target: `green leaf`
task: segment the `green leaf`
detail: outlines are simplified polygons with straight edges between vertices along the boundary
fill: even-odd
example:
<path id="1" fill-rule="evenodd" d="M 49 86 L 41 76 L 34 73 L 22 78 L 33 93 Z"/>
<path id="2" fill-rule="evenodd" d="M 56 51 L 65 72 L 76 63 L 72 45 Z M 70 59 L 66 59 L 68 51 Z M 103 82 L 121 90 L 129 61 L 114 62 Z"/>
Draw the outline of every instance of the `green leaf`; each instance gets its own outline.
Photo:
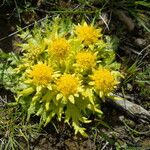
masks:
<path id="1" fill-rule="evenodd" d="M 34 102 L 33 101 L 30 105 L 29 109 L 28 110 L 27 121 L 29 121 L 31 114 L 34 114 L 36 109 L 35 106 L 36 103 Z"/>
<path id="2" fill-rule="evenodd" d="M 46 126 L 51 120 L 55 115 L 55 113 L 54 112 L 50 112 L 46 118 L 43 120 L 46 120 L 44 126 Z"/>
<path id="3" fill-rule="evenodd" d="M 143 1 L 135 1 L 136 6 L 137 5 L 140 5 L 150 8 L 150 2 L 146 2 L 142 0 Z"/>
<path id="4" fill-rule="evenodd" d="M 122 97 L 118 96 L 110 95 L 109 98 L 111 98 L 113 100 L 124 100 Z"/>
<path id="5" fill-rule="evenodd" d="M 59 93 L 58 95 L 57 93 L 56 100 L 60 100 L 63 96 L 63 95 Z"/>
<path id="6" fill-rule="evenodd" d="M 75 102 L 74 96 L 72 95 L 71 94 L 68 98 L 70 102 L 74 104 Z"/>
<path id="7" fill-rule="evenodd" d="M 48 100 L 45 104 L 45 108 L 47 112 L 48 111 L 50 106 L 50 102 Z"/>
<path id="8" fill-rule="evenodd" d="M 75 133 L 76 134 L 79 132 L 82 136 L 87 137 L 89 136 L 85 133 L 85 131 L 87 129 L 77 126 L 79 125 L 75 123 L 77 122 L 73 122 L 72 125 L 74 127 Z"/>
<path id="9" fill-rule="evenodd" d="M 29 87 L 29 88 L 23 90 L 23 91 L 17 93 L 20 94 L 23 96 L 27 96 L 33 93 L 35 90 L 33 87 Z"/>
<path id="10" fill-rule="evenodd" d="M 41 104 L 41 106 L 37 111 L 36 115 L 38 116 L 41 115 L 44 110 L 43 106 Z"/>

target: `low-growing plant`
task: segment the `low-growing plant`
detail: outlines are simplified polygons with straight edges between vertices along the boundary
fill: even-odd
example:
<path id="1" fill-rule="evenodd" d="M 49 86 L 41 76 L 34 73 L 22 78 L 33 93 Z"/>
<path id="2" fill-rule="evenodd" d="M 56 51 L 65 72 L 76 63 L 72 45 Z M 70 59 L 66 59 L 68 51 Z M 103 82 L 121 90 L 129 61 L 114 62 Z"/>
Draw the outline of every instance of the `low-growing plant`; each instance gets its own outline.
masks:
<path id="1" fill-rule="evenodd" d="M 136 78 L 135 79 L 135 83 L 140 87 L 140 91 L 141 95 L 148 96 L 146 97 L 150 98 L 150 66 L 147 65 L 143 70 L 143 71 L 138 72 Z"/>
<path id="2" fill-rule="evenodd" d="M 10 88 L 12 92 L 15 92 L 15 88 L 17 85 L 19 81 L 18 80 L 18 76 L 16 76 L 14 68 L 16 68 L 16 67 L 19 63 L 20 59 L 19 61 L 19 56 L 17 54 L 13 53 L 4 53 L 1 49 L 0 51 L 0 87 L 4 87 L 7 91 L 7 89 L 9 90 Z"/>
<path id="3" fill-rule="evenodd" d="M 26 149 L 29 150 L 30 148 L 29 141 L 32 139 L 36 138 L 40 133 L 40 128 L 38 124 L 38 123 L 31 124 L 33 123 L 27 123 L 25 118 L 26 114 L 22 111 L 21 112 L 19 106 L 13 107 L 6 107 L 7 103 L 6 103 L 2 106 L 4 107 L 0 109 L 0 121 L 1 119 L 0 126 L 0 149 L 3 150 L 17 150 L 15 149 L 24 150 L 26 146 Z"/>
<path id="4" fill-rule="evenodd" d="M 81 24 L 75 25 L 70 21 L 65 21 L 58 17 L 56 17 L 51 23 L 48 19 L 39 26 L 37 25 L 30 31 L 29 29 L 19 34 L 19 36 L 25 42 L 17 44 L 22 48 L 22 55 L 19 56 L 19 62 L 13 70 L 18 82 L 13 89 L 17 103 L 22 105 L 22 108 L 28 113 L 27 120 L 29 120 L 31 115 L 36 115 L 41 117 L 40 124 L 46 126 L 55 117 L 60 121 L 62 120 L 72 126 L 75 130 L 75 134 L 79 133 L 86 137 L 85 129 L 81 123 L 88 123 L 92 121 L 89 119 L 91 112 L 100 117 L 103 114 L 100 107 L 100 102 L 107 97 L 114 98 L 113 92 L 119 83 L 119 79 L 122 75 L 119 71 L 120 64 L 115 61 L 115 51 L 112 46 L 111 38 L 103 35 L 101 28 L 97 28 L 92 24 L 88 25 L 84 20 Z"/>

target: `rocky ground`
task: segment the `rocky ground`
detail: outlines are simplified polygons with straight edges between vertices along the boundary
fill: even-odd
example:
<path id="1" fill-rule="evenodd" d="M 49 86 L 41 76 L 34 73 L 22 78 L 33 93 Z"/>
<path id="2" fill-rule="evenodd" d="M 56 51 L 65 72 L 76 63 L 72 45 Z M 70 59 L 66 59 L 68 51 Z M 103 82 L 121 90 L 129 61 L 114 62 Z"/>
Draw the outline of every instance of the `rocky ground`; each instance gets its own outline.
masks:
<path id="1" fill-rule="evenodd" d="M 108 100 L 102 104 L 102 110 L 105 114 L 102 120 L 100 120 L 94 116 L 91 116 L 93 123 L 87 125 L 87 129 L 89 137 L 88 138 L 84 138 L 79 135 L 74 136 L 72 129 L 68 126 L 62 123 L 59 123 L 54 120 L 53 124 L 49 124 L 46 128 L 38 131 L 36 125 L 40 119 L 33 117 L 30 124 L 31 128 L 22 127 L 26 132 L 29 141 L 23 138 L 24 135 L 20 136 L 19 129 L 15 131 L 13 137 L 20 143 L 21 147 L 16 149 L 34 150 L 111 150 L 115 149 L 120 150 L 120 149 L 131 150 L 146 150 L 150 149 L 150 92 L 150 74 L 146 72 L 146 79 L 140 76 L 139 72 L 143 73 L 146 68 L 150 67 L 149 61 L 150 55 L 150 33 L 137 24 L 137 22 L 131 17 L 127 15 L 122 11 L 118 10 L 111 17 L 107 11 L 103 13 L 103 19 L 99 19 L 99 24 L 103 24 L 106 28 L 106 34 L 119 38 L 117 58 L 123 65 L 122 70 L 126 72 L 126 77 L 122 83 L 122 87 L 116 92 L 125 99 L 121 103 L 117 102 L 115 103 Z M 11 132 L 15 130 L 13 126 L 20 127 L 19 121 L 19 117 L 14 120 L 12 116 L 15 116 L 19 108 L 13 108 L 9 109 L 5 104 L 14 100 L 13 96 L 10 92 L 3 88 L 3 85 L 0 85 L 0 137 L 1 149 L 3 150 L 9 139 Z M 16 32 L 17 25 L 21 23 L 13 15 L 13 10 L 9 9 L 6 7 L 0 7 L 0 48 L 7 53 L 12 52 L 19 52 L 19 50 L 15 44 L 18 40 Z M 45 5 L 41 6 L 40 0 L 39 3 L 38 11 L 31 17 L 29 12 L 21 16 L 22 21 L 21 26 L 25 27 L 32 24 L 33 20 L 37 20 L 43 17 L 47 10 Z M 66 3 L 64 1 L 63 5 L 73 8 L 79 5 Z M 136 80 L 147 81 L 144 85 L 140 85 Z M 137 60 L 136 69 L 132 66 Z M 107 29 L 107 25 L 109 25 L 109 30 Z M 57 7 L 56 3 L 53 7 Z M 30 134 L 30 130 L 32 130 L 32 134 Z M 8 150 L 6 146 L 4 150 Z M 45 12 L 41 12 L 43 9 Z"/>

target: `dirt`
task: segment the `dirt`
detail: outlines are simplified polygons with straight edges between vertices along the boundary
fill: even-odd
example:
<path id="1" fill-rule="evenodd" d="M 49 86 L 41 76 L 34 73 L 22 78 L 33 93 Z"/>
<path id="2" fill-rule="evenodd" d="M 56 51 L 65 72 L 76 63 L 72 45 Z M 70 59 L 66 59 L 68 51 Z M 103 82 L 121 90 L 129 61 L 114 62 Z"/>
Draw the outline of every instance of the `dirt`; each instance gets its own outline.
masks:
<path id="1" fill-rule="evenodd" d="M 0 48 L 4 51 L 9 52 L 13 51 L 12 40 L 13 36 L 12 36 L 9 38 L 7 38 L 8 35 L 15 31 L 16 26 L 15 21 L 15 20 L 11 18 L 12 12 L 13 11 L 9 8 L 3 8 L 1 4 L 0 11 Z M 3 39 L 5 40 L 2 40 Z"/>

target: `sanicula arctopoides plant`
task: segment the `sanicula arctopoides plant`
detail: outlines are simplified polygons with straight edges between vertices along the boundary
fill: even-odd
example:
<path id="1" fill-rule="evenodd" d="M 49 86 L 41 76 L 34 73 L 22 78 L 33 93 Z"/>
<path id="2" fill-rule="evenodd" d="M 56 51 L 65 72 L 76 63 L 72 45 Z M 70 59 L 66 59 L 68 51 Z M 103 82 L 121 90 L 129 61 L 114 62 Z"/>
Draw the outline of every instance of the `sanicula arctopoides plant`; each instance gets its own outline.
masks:
<path id="1" fill-rule="evenodd" d="M 73 23 L 67 24 L 60 17 L 56 17 L 52 22 L 47 21 L 41 24 L 41 26 L 36 25 L 31 31 L 27 30 L 19 34 L 19 37 L 25 42 L 17 44 L 22 48 L 22 53 L 19 64 L 14 68 L 14 72 L 19 76 L 19 81 L 15 91 L 16 98 L 16 102 L 22 105 L 22 106 L 27 112 L 27 120 L 29 120 L 32 114 L 40 116 L 42 125 L 46 126 L 55 116 L 59 121 L 63 120 L 74 128 L 75 134 L 79 133 L 87 137 L 85 130 L 81 123 L 88 123 L 92 121 L 88 119 L 91 113 L 101 117 L 102 113 L 100 105 L 100 100 L 103 100 L 107 97 L 111 97 L 115 89 L 119 83 L 119 78 L 123 75 L 118 71 L 120 64 L 115 61 L 115 52 L 103 34 L 101 28 L 97 28 L 92 24 L 88 24 L 84 21 L 82 24 L 74 25 Z"/>

